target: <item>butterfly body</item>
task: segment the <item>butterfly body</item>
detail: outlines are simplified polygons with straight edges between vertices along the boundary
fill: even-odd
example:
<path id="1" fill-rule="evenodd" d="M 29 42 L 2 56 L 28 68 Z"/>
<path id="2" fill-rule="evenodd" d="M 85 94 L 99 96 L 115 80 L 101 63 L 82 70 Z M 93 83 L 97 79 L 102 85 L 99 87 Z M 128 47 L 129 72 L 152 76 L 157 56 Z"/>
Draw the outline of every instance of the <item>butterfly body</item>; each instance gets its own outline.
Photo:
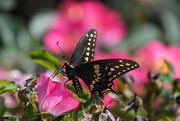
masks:
<path id="1" fill-rule="evenodd" d="M 68 77 L 68 80 L 72 80 L 74 86 L 77 93 L 80 98 L 82 97 L 82 87 L 79 81 L 78 77 L 82 79 L 89 88 L 92 94 L 97 95 L 102 95 L 107 91 L 111 90 L 112 92 L 113 80 L 115 79 L 122 75 L 139 67 L 139 65 L 135 62 L 131 60 L 121 59 L 108 59 L 93 61 L 95 52 L 94 53 L 97 35 L 97 31 L 94 29 L 89 29 L 83 36 L 77 45 L 75 49 L 71 58 L 70 62 L 65 62 L 63 67 L 65 70 L 64 74 Z"/>

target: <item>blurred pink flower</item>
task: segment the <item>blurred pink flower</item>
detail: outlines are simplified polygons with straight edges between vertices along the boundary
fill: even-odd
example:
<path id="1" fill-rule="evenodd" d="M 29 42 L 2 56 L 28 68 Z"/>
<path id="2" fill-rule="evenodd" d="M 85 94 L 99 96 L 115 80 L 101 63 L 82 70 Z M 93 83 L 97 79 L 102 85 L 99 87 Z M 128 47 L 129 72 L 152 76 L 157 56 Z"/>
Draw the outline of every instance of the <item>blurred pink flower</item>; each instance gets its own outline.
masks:
<path id="1" fill-rule="evenodd" d="M 68 54 L 72 54 L 73 51 L 78 42 L 82 36 L 88 29 L 93 28 L 97 30 L 98 31 L 98 35 L 97 48 L 102 44 L 108 46 L 112 46 L 122 41 L 126 34 L 127 28 L 125 24 L 122 20 L 122 19 L 121 15 L 110 8 L 106 6 L 99 1 L 83 1 L 79 2 L 75 1 L 64 1 L 60 3 L 60 9 L 55 12 L 52 24 L 49 30 L 44 37 L 44 45 L 51 51 L 55 53 L 60 53 L 60 51 L 56 44 L 57 41 L 60 41 L 59 44 L 63 51 Z"/>
<path id="2" fill-rule="evenodd" d="M 117 50 L 112 50 L 114 51 L 104 52 L 98 52 L 96 53 L 95 51 L 95 55 L 94 60 L 109 59 L 130 59 L 131 58 L 129 54 L 128 53 L 124 51 L 125 52 Z"/>
<path id="3" fill-rule="evenodd" d="M 62 84 L 57 82 L 53 82 L 50 78 L 46 77 L 43 73 L 37 81 L 37 89 L 39 104 L 39 108 L 40 112 L 47 112 L 52 114 L 56 116 L 60 115 L 65 112 L 75 109 L 79 104 L 79 103 L 78 99 L 77 99 L 72 96 L 72 92 L 69 91 L 66 86 Z"/>
<path id="4" fill-rule="evenodd" d="M 180 55 L 180 47 L 175 45 L 165 46 L 162 42 L 158 41 L 152 41 L 140 49 L 135 55 L 135 60 L 139 63 L 140 67 L 136 72 L 132 74 L 136 76 L 134 76 L 136 81 L 142 83 L 147 83 L 148 81 L 147 75 L 149 70 L 160 71 L 160 70 L 163 66 L 163 60 L 169 61 L 168 62 L 173 66 L 174 70 L 174 78 L 180 77 L 180 73 L 179 75 L 180 69 Z"/>
<path id="5" fill-rule="evenodd" d="M 110 95 L 106 94 L 105 94 L 104 98 L 104 102 L 106 107 L 111 108 L 115 107 L 117 103 L 117 100 L 113 99 Z"/>
<path id="6" fill-rule="evenodd" d="M 30 75 L 24 74 L 20 71 L 16 69 L 12 70 L 8 70 L 8 71 L 1 69 L 0 70 L 0 79 L 2 80 L 6 80 L 13 81 L 18 85 L 20 85 L 24 83 L 25 81 Z"/>
<path id="7" fill-rule="evenodd" d="M 16 69 L 12 70 L 6 70 L 0 69 L 0 79 L 3 80 L 14 81 L 16 85 L 22 85 L 25 81 L 30 75 L 24 74 L 20 71 Z M 10 93 L 7 93 L 0 95 L 1 98 L 2 96 L 4 99 L 5 106 L 8 108 L 12 108 L 16 107 L 19 103 L 19 98 L 18 100 L 17 94 Z M 1 88 L 1 84 L 0 86 Z"/>

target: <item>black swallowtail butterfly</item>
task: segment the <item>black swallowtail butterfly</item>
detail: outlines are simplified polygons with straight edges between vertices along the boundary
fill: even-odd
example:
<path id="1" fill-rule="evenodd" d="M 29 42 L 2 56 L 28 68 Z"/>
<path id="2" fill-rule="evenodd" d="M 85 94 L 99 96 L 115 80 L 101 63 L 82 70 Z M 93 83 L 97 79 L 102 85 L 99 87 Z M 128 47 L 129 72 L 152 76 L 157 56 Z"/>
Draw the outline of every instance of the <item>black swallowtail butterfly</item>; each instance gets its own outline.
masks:
<path id="1" fill-rule="evenodd" d="M 64 73 L 62 74 L 68 77 L 68 81 L 71 80 L 73 81 L 73 84 L 77 93 L 80 98 L 82 97 L 82 87 L 78 79 L 78 77 L 82 79 L 86 84 L 89 88 L 92 94 L 99 95 L 103 95 L 106 91 L 111 90 L 112 92 L 113 80 L 115 79 L 121 75 L 126 73 L 139 67 L 139 65 L 135 62 L 131 60 L 121 59 L 109 59 L 93 61 L 94 57 L 94 53 L 96 42 L 97 35 L 97 31 L 94 29 L 89 29 L 82 37 L 77 45 L 69 62 L 66 61 L 63 66 L 64 70 L 66 71 L 61 73 Z"/>

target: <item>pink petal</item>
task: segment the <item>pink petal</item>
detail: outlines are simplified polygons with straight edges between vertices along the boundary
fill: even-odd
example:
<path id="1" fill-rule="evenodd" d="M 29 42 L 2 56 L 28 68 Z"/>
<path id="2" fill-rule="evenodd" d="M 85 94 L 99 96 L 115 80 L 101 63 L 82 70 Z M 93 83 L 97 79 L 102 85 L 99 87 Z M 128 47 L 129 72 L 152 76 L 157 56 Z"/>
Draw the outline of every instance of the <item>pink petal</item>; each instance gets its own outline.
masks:
<path id="1" fill-rule="evenodd" d="M 71 92 L 70 91 L 66 86 L 58 82 L 54 82 L 49 78 L 42 74 L 38 80 L 37 81 L 37 88 L 39 103 L 39 110 L 42 112 L 48 112 L 56 116 L 68 111 L 74 109 L 79 105 L 79 101 L 75 98 L 73 97 Z"/>

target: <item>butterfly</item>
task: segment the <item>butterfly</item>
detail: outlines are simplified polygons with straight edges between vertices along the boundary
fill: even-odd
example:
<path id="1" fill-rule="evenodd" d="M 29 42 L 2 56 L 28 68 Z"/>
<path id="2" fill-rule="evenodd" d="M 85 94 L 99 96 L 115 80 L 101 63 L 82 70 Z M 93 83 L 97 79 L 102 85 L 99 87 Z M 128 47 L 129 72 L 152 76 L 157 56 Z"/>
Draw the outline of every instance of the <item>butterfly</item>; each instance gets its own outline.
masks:
<path id="1" fill-rule="evenodd" d="M 67 61 L 64 63 L 63 68 L 66 71 L 60 72 L 67 77 L 69 77 L 67 81 L 72 80 L 74 88 L 75 88 L 77 95 L 81 98 L 83 93 L 82 91 L 82 87 L 80 83 L 78 78 L 81 78 L 89 88 L 90 92 L 95 95 L 102 95 L 107 91 L 114 91 L 112 88 L 113 84 L 113 80 L 126 73 L 135 69 L 139 67 L 139 65 L 135 62 L 131 60 L 121 59 L 108 59 L 93 61 L 94 60 L 95 48 L 97 37 L 97 31 L 94 29 L 89 29 L 82 37 L 76 47 L 73 53 L 69 62 Z"/>

